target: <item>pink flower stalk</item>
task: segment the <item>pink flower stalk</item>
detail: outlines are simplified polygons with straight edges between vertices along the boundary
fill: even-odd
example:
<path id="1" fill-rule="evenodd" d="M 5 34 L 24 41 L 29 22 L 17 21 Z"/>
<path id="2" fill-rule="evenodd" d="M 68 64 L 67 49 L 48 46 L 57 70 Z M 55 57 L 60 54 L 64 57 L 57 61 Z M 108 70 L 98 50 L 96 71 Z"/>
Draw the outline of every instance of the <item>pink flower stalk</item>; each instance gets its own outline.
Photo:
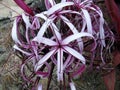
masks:
<path id="1" fill-rule="evenodd" d="M 18 6 L 22 8 L 25 12 L 33 16 L 34 14 L 32 10 L 27 6 L 23 0 L 14 0 Z"/>
<path id="2" fill-rule="evenodd" d="M 47 10 L 40 13 L 38 13 L 34 16 L 23 14 L 15 19 L 12 30 L 12 37 L 15 42 L 14 49 L 18 51 L 20 55 L 22 55 L 24 58 L 23 62 L 21 66 L 21 73 L 25 81 L 26 81 L 33 84 L 33 87 L 37 87 L 41 90 L 43 86 L 38 86 L 39 83 L 39 79 L 46 78 L 51 78 L 53 71 L 55 65 L 57 68 L 57 78 L 58 82 L 64 82 L 64 84 L 66 80 L 64 80 L 64 75 L 68 75 L 70 78 L 69 83 L 71 90 L 76 90 L 74 85 L 72 81 L 73 78 L 81 74 L 85 71 L 87 59 L 84 53 L 88 52 L 92 53 L 90 57 L 91 61 L 95 58 L 95 53 L 100 53 L 102 62 L 105 64 L 105 61 L 102 52 L 104 48 L 110 49 L 110 48 L 113 43 L 114 39 L 111 35 L 113 35 L 112 33 L 107 27 L 104 20 L 103 15 L 99 7 L 93 4 L 92 0 L 63 0 L 59 3 L 57 3 L 53 0 L 45 0 L 45 4 Z M 29 67 L 32 69 L 29 75 L 26 74 L 26 65 L 31 64 L 29 63 L 33 64 Z M 106 44 L 106 39 L 109 39 L 110 44 Z M 101 48 L 98 52 L 97 48 Z M 49 89 L 49 84 L 48 87 Z"/>

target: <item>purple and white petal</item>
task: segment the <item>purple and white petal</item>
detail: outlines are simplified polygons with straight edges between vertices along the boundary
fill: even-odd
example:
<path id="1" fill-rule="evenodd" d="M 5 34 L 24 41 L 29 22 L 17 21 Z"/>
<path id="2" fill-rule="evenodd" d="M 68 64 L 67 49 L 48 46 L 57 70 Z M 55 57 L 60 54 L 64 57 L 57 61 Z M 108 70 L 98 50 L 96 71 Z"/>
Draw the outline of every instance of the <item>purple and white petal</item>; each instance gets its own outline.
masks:
<path id="1" fill-rule="evenodd" d="M 64 3 L 59 3 L 50 8 L 47 12 L 47 15 L 50 16 L 50 15 L 55 13 L 56 11 L 60 10 L 64 7 L 73 5 L 75 3 L 71 2 L 62 2 Z"/>
<path id="2" fill-rule="evenodd" d="M 58 48 L 57 55 L 57 71 L 58 81 L 63 81 L 63 51 L 61 47 L 59 50 Z"/>
<path id="3" fill-rule="evenodd" d="M 39 60 L 35 66 L 35 68 L 34 68 L 36 72 L 40 69 L 45 62 L 56 52 L 56 49 L 53 50 L 49 52 Z"/>
<path id="4" fill-rule="evenodd" d="M 71 82 L 69 83 L 71 90 L 76 90 L 75 86 L 73 82 Z"/>
<path id="5" fill-rule="evenodd" d="M 22 45 L 19 39 L 18 38 L 18 23 L 20 19 L 18 16 L 14 21 L 12 29 L 12 33 L 11 34 L 12 38 L 15 42 L 16 43 L 20 44 L 21 45 Z"/>
<path id="6" fill-rule="evenodd" d="M 73 41 L 79 39 L 77 38 L 86 37 L 94 38 L 92 34 L 86 33 L 85 32 L 81 32 L 81 33 L 74 34 L 69 36 L 62 41 L 62 44 L 68 44 Z M 82 41 L 81 40 L 81 42 L 82 42 Z"/>
<path id="7" fill-rule="evenodd" d="M 14 49 L 19 51 L 24 54 L 28 56 L 32 54 L 21 49 L 16 45 L 13 46 Z"/>
<path id="8" fill-rule="evenodd" d="M 71 48 L 72 47 L 64 46 L 64 49 L 70 54 L 78 59 L 84 64 L 86 63 L 86 61 L 84 57 L 77 51 Z"/>

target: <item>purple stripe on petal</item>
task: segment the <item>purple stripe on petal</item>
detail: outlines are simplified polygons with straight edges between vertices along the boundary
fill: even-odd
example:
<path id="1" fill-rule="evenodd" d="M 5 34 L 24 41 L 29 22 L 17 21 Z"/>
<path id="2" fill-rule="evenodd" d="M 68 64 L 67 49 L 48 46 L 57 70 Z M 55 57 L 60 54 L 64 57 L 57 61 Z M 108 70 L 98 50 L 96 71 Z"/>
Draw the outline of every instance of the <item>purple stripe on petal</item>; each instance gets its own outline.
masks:
<path id="1" fill-rule="evenodd" d="M 12 38 L 15 42 L 16 43 L 20 44 L 21 46 L 21 43 L 19 39 L 18 32 L 18 23 L 20 22 L 21 18 L 22 17 L 17 17 L 14 21 L 12 29 L 12 33 L 11 34 Z"/>
<path id="2" fill-rule="evenodd" d="M 48 72 L 38 71 L 37 70 L 36 74 L 41 77 L 43 78 L 48 76 Z"/>
<path id="3" fill-rule="evenodd" d="M 66 46 L 64 46 L 64 48 L 68 53 L 72 55 L 78 59 L 84 64 L 86 63 L 86 60 L 85 59 L 79 52 L 75 50 L 70 47 Z"/>
<path id="4" fill-rule="evenodd" d="M 56 49 L 53 50 L 49 52 L 41 59 L 39 61 L 35 66 L 35 71 L 38 71 L 45 62 L 56 52 Z"/>
<path id="5" fill-rule="evenodd" d="M 58 51 L 57 58 L 57 71 L 58 81 L 63 81 L 63 49 L 59 49 Z"/>

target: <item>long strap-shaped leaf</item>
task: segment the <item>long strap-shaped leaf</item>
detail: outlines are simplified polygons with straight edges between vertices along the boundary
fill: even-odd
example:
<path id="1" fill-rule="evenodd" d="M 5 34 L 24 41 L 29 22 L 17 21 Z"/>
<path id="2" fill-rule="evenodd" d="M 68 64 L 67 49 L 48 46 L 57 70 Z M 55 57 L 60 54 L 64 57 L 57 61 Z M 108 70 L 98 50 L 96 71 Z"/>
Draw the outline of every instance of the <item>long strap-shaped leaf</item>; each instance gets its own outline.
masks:
<path id="1" fill-rule="evenodd" d="M 31 8 L 28 7 L 26 3 L 25 5 L 25 2 L 22 0 L 13 0 L 15 1 L 18 6 L 19 4 L 20 9 L 21 8 L 27 13 L 33 16 L 34 14 Z"/>
<path id="2" fill-rule="evenodd" d="M 117 31 L 120 37 L 120 12 L 118 7 L 117 6 L 117 5 L 114 0 L 105 0 L 105 3 L 110 13 L 111 17 L 113 21 L 113 22 L 117 25 L 115 26 Z M 115 84 L 115 70 L 111 72 L 105 76 L 104 77 L 104 81 L 106 86 L 108 90 L 114 90 Z M 119 57 L 116 58 L 116 56 L 120 54 L 116 53 L 115 52 L 115 56 L 113 55 L 114 56 L 113 60 L 114 59 L 113 63 L 114 63 L 116 67 L 120 62 L 120 60 L 116 59 Z M 110 80 L 108 80 L 109 77 Z M 111 82 L 113 83 L 110 83 Z"/>
<path id="3" fill-rule="evenodd" d="M 114 0 L 105 0 L 105 3 L 108 9 L 110 14 L 113 21 L 116 25 L 117 32 L 118 32 L 120 36 L 120 12 L 118 7 Z"/>

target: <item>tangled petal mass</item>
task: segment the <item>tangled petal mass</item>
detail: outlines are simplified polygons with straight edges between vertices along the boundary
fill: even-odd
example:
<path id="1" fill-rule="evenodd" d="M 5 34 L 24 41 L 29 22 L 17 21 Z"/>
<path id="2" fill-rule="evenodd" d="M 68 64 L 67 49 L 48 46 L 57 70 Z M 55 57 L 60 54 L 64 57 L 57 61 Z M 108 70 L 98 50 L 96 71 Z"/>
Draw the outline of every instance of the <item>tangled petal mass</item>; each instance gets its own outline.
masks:
<path id="1" fill-rule="evenodd" d="M 45 5 L 47 10 L 40 13 L 35 13 L 35 15 L 33 15 L 33 13 L 30 8 L 26 7 L 27 11 L 21 15 L 16 17 L 16 18 L 13 25 L 12 32 L 12 37 L 15 43 L 14 48 L 19 53 L 17 53 L 23 57 L 23 61 L 21 67 L 21 74 L 24 80 L 28 82 L 28 83 L 32 83 L 32 86 L 37 88 L 38 86 L 38 90 L 42 90 L 42 86 L 43 85 L 39 84 L 39 80 L 43 78 L 50 78 L 53 72 L 53 68 L 57 68 L 56 73 L 58 82 L 66 82 L 67 80 L 66 78 L 64 81 L 64 75 L 68 76 L 69 78 L 68 80 L 71 90 L 76 90 L 73 82 L 72 79 L 77 76 L 82 74 L 87 66 L 88 61 L 87 59 L 89 56 L 89 64 L 93 64 L 92 63 L 95 57 L 95 53 L 100 53 L 100 58 L 102 63 L 104 64 L 106 63 L 104 58 L 103 53 L 104 48 L 107 48 L 108 53 L 114 41 L 113 33 L 110 31 L 105 21 L 104 20 L 102 12 L 99 7 L 94 4 L 92 0 L 62 0 L 58 3 L 53 0 L 45 0 Z M 90 55 L 86 57 L 87 52 L 91 53 Z M 25 66 L 30 65 L 29 69 Z M 26 70 L 29 70 L 29 73 L 26 73 Z M 16 2 L 20 2 L 19 0 L 15 0 Z M 23 5 L 23 9 L 24 9 L 26 5 Z M 22 7 L 22 5 L 19 6 Z"/>

